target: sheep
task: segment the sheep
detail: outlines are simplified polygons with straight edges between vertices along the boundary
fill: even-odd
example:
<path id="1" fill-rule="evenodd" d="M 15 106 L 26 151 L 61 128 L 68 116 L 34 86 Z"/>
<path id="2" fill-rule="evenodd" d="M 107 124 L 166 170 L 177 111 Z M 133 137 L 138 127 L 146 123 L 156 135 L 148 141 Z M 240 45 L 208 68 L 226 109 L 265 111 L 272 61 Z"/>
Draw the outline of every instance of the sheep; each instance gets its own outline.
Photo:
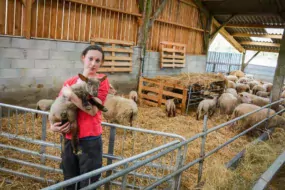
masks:
<path id="1" fill-rule="evenodd" d="M 266 118 L 268 113 L 268 108 L 265 108 L 244 118 L 238 121 L 241 126 L 240 130 L 244 130 L 252 126 Z M 253 111 L 258 109 L 262 107 L 256 105 L 244 103 L 236 107 L 232 115 L 232 119 L 236 118 Z M 268 121 L 268 129 L 271 128 L 278 126 L 279 127 L 280 126 L 284 127 L 285 123 L 285 118 L 282 117 L 278 115 L 276 115 Z M 265 123 L 267 122 L 263 122 L 263 123 L 259 125 L 259 129 L 265 128 Z M 273 115 L 275 112 L 274 110 L 270 109 L 269 112 L 269 116 Z M 236 125 L 236 123 L 232 124 L 235 125 Z"/>
<path id="2" fill-rule="evenodd" d="M 239 97 L 236 90 L 237 89 L 229 88 L 225 91 L 225 93 L 229 93 L 233 95 L 237 98 Z"/>
<path id="3" fill-rule="evenodd" d="M 250 97 L 248 94 L 244 93 L 240 93 L 239 95 L 241 98 L 245 97 L 245 99 L 241 99 L 242 101 L 242 103 L 251 103 L 258 106 L 262 106 L 261 107 L 266 105 L 270 103 L 270 102 L 269 98 L 265 98 L 254 95 L 250 95 Z"/>
<path id="4" fill-rule="evenodd" d="M 74 104 L 70 101 L 63 95 L 56 98 L 54 102 L 51 106 L 50 112 L 48 117 L 51 124 L 55 124 L 53 123 L 58 122 L 66 123 L 67 121 L 70 122 L 71 127 L 72 139 L 72 143 L 73 153 L 78 155 L 79 154 L 81 150 L 78 150 L 78 145 L 79 141 L 78 136 L 79 129 L 76 122 L 77 110 L 78 109 L 75 104 Z M 80 78 L 83 82 L 78 83 L 71 86 L 72 91 L 82 100 L 82 105 L 88 110 L 92 108 L 92 107 L 88 102 L 88 101 L 92 104 L 97 106 L 99 110 L 106 111 L 107 111 L 106 108 L 94 100 L 94 101 L 89 100 L 88 99 L 90 95 L 94 97 L 96 97 L 98 93 L 98 89 L 101 82 L 106 79 L 107 76 L 105 76 L 100 79 L 95 78 L 89 79 L 80 74 L 79 75 Z"/>
<path id="5" fill-rule="evenodd" d="M 239 78 L 244 77 L 245 76 L 244 72 L 243 72 L 239 70 L 235 70 L 237 71 L 232 71 L 231 70 L 230 75 L 233 75 Z"/>
<path id="6" fill-rule="evenodd" d="M 244 84 L 238 83 L 236 86 L 237 93 L 246 92 L 250 92 L 250 88 L 248 84 Z"/>
<path id="7" fill-rule="evenodd" d="M 267 92 L 271 92 L 273 85 L 272 83 L 267 83 L 263 85 L 263 87 L 266 91 Z"/>
<path id="8" fill-rule="evenodd" d="M 218 106 L 221 114 L 226 114 L 227 116 L 227 120 L 229 119 L 229 115 L 231 115 L 236 106 L 239 104 L 239 99 L 232 94 L 230 93 L 223 93 L 218 100 Z"/>
<path id="9" fill-rule="evenodd" d="M 169 117 L 173 116 L 174 118 L 176 115 L 176 106 L 174 102 L 174 99 L 169 99 L 168 100 L 167 99 L 165 104 L 166 108 L 166 112 L 168 116 Z"/>
<path id="10" fill-rule="evenodd" d="M 249 82 L 251 82 L 249 81 L 251 80 L 246 77 L 242 77 L 238 79 L 237 83 L 247 84 Z"/>
<path id="11" fill-rule="evenodd" d="M 269 97 L 270 93 L 270 92 L 259 91 L 255 94 L 258 96 L 266 98 Z"/>
<path id="12" fill-rule="evenodd" d="M 209 116 L 209 117 L 213 115 L 214 113 L 214 111 L 217 105 L 218 96 L 216 96 L 212 99 L 206 99 L 200 102 L 197 109 L 196 114 L 196 118 L 198 121 L 200 117 L 205 115 L 206 114 L 210 115 Z"/>
<path id="13" fill-rule="evenodd" d="M 260 85 L 260 83 L 258 81 L 254 80 L 249 82 L 248 83 L 249 87 L 250 85 L 250 89 L 251 91 L 254 87 L 255 86 Z"/>
<path id="14" fill-rule="evenodd" d="M 236 84 L 232 81 L 229 81 L 228 79 L 227 84 L 227 88 L 234 88 L 235 89 L 236 88 Z"/>
<path id="15" fill-rule="evenodd" d="M 117 90 L 114 88 L 112 84 L 109 84 L 109 88 L 110 86 L 109 91 L 108 93 L 111 94 L 116 95 L 117 94 Z"/>
<path id="16" fill-rule="evenodd" d="M 131 91 L 129 94 L 129 99 L 131 99 L 135 102 L 137 103 L 138 99 L 138 95 L 136 91 Z"/>
<path id="17" fill-rule="evenodd" d="M 52 103 L 53 105 L 54 100 L 50 99 L 41 99 L 43 100 L 39 100 L 37 103 L 36 109 L 38 110 L 45 111 L 49 111 L 51 107 Z M 36 113 L 35 115 L 36 119 L 38 117 L 38 113 Z"/>
<path id="18" fill-rule="evenodd" d="M 104 105 L 108 110 L 107 112 L 103 112 L 103 115 L 106 120 L 111 123 L 115 123 L 123 125 L 127 125 L 128 122 L 131 126 L 133 126 L 133 122 L 136 118 L 137 117 L 138 109 L 137 105 L 133 100 L 122 97 L 109 94 L 108 94 Z"/>
<path id="19" fill-rule="evenodd" d="M 265 93 L 266 89 L 261 85 L 256 85 L 258 86 L 254 86 L 252 90 L 253 92 L 252 93 L 256 95 L 257 92 L 260 91 L 264 91 Z"/>
<path id="20" fill-rule="evenodd" d="M 227 80 L 235 82 L 239 80 L 238 79 L 236 76 L 232 75 L 230 75 L 226 76 L 226 78 Z"/>
<path id="21" fill-rule="evenodd" d="M 281 95 L 281 98 L 285 98 L 285 90 L 284 90 Z"/>

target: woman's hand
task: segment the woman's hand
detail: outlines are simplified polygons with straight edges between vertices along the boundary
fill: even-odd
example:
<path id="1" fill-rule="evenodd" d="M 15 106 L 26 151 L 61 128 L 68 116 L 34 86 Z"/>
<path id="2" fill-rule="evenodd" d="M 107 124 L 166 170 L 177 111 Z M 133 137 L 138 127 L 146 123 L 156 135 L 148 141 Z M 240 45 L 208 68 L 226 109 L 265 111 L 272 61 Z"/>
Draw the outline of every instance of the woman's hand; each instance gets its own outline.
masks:
<path id="1" fill-rule="evenodd" d="M 61 126 L 61 122 L 57 122 L 55 123 L 50 125 L 50 129 L 54 132 L 65 133 L 69 133 L 70 131 L 70 123 L 68 122 L 62 125 Z"/>

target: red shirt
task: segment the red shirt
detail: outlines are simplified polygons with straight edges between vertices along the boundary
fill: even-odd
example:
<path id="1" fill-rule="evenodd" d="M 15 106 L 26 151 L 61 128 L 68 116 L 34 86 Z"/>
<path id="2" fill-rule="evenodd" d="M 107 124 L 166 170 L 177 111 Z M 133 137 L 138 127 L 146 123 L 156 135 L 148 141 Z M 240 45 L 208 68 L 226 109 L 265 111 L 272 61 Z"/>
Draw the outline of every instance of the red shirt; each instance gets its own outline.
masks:
<path id="1" fill-rule="evenodd" d="M 101 116 L 102 114 L 100 110 L 94 115 L 96 116 L 92 116 L 86 113 L 80 109 L 78 109 L 77 117 L 77 121 L 79 129 L 79 136 L 77 137 L 82 138 L 92 136 L 97 136 L 102 134 L 102 128 L 101 123 L 102 119 Z M 108 78 L 105 79 L 105 80 L 101 82 L 98 91 L 98 97 L 102 102 L 103 106 L 106 99 L 109 89 L 109 85 Z M 75 77 L 70 78 L 64 82 L 63 86 L 69 85 L 70 86 L 77 83 L 77 81 L 79 77 L 77 76 L 73 76 Z M 65 135 L 67 139 L 71 139 L 71 133 Z M 105 74 L 97 74 L 98 78 L 102 78 Z M 58 96 L 62 96 L 62 89 L 61 89 Z"/>

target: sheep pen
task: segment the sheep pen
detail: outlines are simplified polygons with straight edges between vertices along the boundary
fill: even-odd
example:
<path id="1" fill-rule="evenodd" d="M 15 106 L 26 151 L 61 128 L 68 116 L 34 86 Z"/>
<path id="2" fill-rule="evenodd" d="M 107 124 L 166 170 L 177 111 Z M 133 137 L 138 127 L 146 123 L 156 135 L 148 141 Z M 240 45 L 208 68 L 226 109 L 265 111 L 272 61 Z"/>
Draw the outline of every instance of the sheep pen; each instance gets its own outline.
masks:
<path id="1" fill-rule="evenodd" d="M 164 109 L 156 107 L 149 107 L 143 105 L 139 107 L 138 117 L 134 125 L 141 128 L 178 134 L 188 138 L 193 136 L 198 133 L 202 132 L 203 121 L 196 121 L 194 112 L 190 112 L 190 115 L 186 116 L 180 114 L 175 117 L 168 118 L 164 111 Z M 19 114 L 17 119 L 12 114 L 10 121 L 6 118 L 2 117 L 2 131 L 9 132 L 15 134 L 16 130 L 18 130 L 18 134 L 26 134 L 27 130 L 34 130 L 36 138 L 41 138 L 41 118 L 34 118 L 31 113 L 27 113 L 25 118 L 23 114 Z M 51 184 L 37 182 L 33 181 L 33 185 L 31 186 L 31 180 L 24 178 L 2 173 L 0 174 L 1 180 L 1 187 L 5 187 L 7 189 L 38 189 L 49 185 Z M 251 138 L 244 136 L 235 141 L 235 142 L 227 146 L 216 153 L 210 159 L 206 159 L 204 163 L 204 168 L 208 168 L 210 160 L 218 160 L 226 162 L 236 155 L 243 147 L 246 144 L 252 140 Z M 206 152 L 216 147 L 236 135 L 236 132 L 226 127 L 210 134 L 207 136 L 206 147 Z M 196 165 L 183 172 L 181 186 L 184 189 L 193 189 L 197 181 L 198 165 Z M 185 163 L 191 162 L 199 157 L 200 152 L 201 140 L 197 139 L 188 146 Z M 33 163 L 40 163 L 40 159 L 31 155 L 26 155 L 8 150 L 1 149 L 0 156 L 10 155 L 10 157 L 32 162 Z M 29 150 L 38 151 L 40 150 L 40 145 L 33 145 L 16 140 L 5 138 L 1 138 L 0 142 L 3 144 L 13 145 L 22 148 L 28 148 Z M 0 159 L 2 165 L 6 168 L 22 171 L 39 176 L 40 171 L 29 167 L 17 164 L 10 164 L 4 160 Z M 132 156 L 131 150 L 132 148 L 132 138 L 128 138 L 124 139 L 123 132 L 118 132 L 116 135 L 116 145 L 125 141 L 124 157 Z M 144 134 L 137 134 L 136 137 L 137 141 L 135 145 L 135 153 L 139 153 L 151 149 L 151 147 L 145 150 L 140 150 L 147 145 Z M 215 113 L 212 118 L 208 122 L 208 127 L 211 128 L 226 121 L 224 117 Z M 60 143 L 60 139 L 59 135 L 47 130 L 47 141 L 52 142 Z M 62 174 L 46 173 L 46 177 L 58 181 L 62 180 Z M 59 169 L 59 162 L 46 160 L 46 165 L 53 168 Z M 60 156 L 60 150 L 53 150 L 48 147 L 46 151 L 53 155 Z M 103 143 L 108 137 L 109 131 L 103 131 Z M 15 125 L 15 121 L 17 121 L 19 127 L 18 129 L 11 127 Z M 163 139 L 157 138 L 158 144 L 163 144 Z M 103 149 L 105 153 L 109 144 L 104 144 Z M 5 178 L 14 182 L 12 183 L 5 183 Z M 115 153 L 122 151 L 115 148 Z M 34 119 L 35 125 L 31 126 Z M 104 160 L 104 165 L 106 165 L 106 160 Z M 144 182 L 136 182 L 140 184 Z"/>

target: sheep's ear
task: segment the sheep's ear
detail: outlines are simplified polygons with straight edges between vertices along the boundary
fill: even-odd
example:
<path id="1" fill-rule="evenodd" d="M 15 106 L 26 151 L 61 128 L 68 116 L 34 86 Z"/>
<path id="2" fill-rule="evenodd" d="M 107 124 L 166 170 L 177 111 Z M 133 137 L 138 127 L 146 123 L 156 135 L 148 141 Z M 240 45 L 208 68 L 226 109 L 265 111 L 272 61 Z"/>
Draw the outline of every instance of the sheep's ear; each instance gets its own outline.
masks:
<path id="1" fill-rule="evenodd" d="M 106 75 L 99 79 L 100 80 L 100 82 L 104 81 L 107 77 Z"/>
<path id="2" fill-rule="evenodd" d="M 239 94 L 240 97 L 243 97 L 243 94 Z"/>
<path id="3" fill-rule="evenodd" d="M 88 82 L 88 78 L 82 75 L 83 74 L 78 74 L 80 79 L 83 81 Z"/>

